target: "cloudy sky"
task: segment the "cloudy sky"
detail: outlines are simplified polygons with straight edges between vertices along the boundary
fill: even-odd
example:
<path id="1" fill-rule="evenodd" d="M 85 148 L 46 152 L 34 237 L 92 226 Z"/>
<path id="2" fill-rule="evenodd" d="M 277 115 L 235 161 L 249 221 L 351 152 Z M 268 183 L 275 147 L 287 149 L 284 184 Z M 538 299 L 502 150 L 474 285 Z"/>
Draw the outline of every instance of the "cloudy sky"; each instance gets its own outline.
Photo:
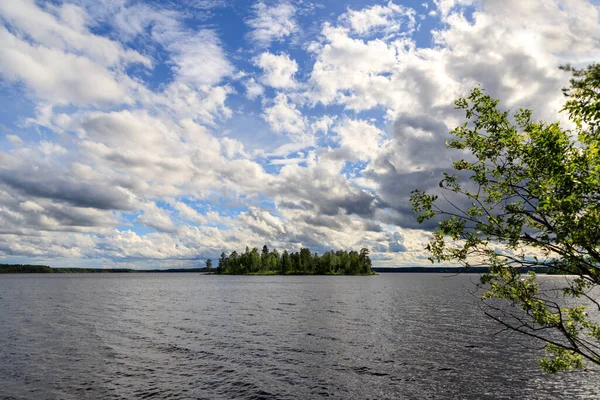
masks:
<path id="1" fill-rule="evenodd" d="M 270 248 L 296 250 L 305 245 L 314 250 L 371 248 L 375 266 L 427 265 L 423 249 L 428 235 L 416 222 L 407 199 L 414 188 L 433 189 L 458 155 L 444 148 L 449 131 L 463 120 L 453 108 L 453 100 L 478 84 L 500 99 L 504 108 L 532 107 L 538 119 L 557 120 L 563 100 L 560 90 L 569 78 L 556 67 L 567 62 L 581 66 L 600 59 L 600 7 L 592 0 L 505 0 L 285 1 L 155 0 L 149 1 L 99 0 L 54 1 L 0 0 L 0 262 L 42 263 L 57 266 L 116 267 L 193 267 L 223 252 L 268 244 Z"/>

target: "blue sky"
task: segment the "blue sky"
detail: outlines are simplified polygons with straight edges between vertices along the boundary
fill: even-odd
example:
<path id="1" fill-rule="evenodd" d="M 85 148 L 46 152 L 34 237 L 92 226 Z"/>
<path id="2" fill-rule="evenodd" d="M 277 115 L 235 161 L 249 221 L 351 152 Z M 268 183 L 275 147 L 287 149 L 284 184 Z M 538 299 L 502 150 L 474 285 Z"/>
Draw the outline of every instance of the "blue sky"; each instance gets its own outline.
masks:
<path id="1" fill-rule="evenodd" d="M 504 108 L 529 107 L 537 118 L 566 121 L 558 112 L 564 100 L 560 92 L 569 77 L 556 67 L 567 62 L 581 66 L 599 59 L 599 5 L 587 0 L 455 0 L 314 2 L 304 1 L 64 1 L 0 1 L 0 262 L 36 262 L 54 266 L 149 267 L 198 266 L 198 261 L 247 246 L 297 250 L 304 245 L 316 250 L 369 247 L 378 266 L 420 265 L 427 261 L 423 248 L 430 234 L 417 224 L 407 201 L 413 189 L 435 189 L 442 173 L 460 156 L 444 149 L 449 130 L 463 121 L 453 108 L 453 100 L 479 84 L 502 101 Z"/>

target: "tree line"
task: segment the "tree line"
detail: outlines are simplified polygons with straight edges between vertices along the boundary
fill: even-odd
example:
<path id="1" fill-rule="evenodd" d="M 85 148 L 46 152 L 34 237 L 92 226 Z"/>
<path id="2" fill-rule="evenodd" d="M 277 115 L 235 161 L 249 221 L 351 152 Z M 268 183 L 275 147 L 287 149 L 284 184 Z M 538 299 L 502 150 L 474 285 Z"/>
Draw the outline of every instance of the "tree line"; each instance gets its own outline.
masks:
<path id="1" fill-rule="evenodd" d="M 7 273 L 110 273 L 133 272 L 137 271 L 131 269 L 119 268 L 115 269 L 95 268 L 53 268 L 48 266 L 42 265 L 14 264 L 0 264 L 0 274 Z M 137 272 L 145 272 L 144 271 L 138 270 Z"/>
<path id="2" fill-rule="evenodd" d="M 222 253 L 215 270 L 217 274 L 243 275 L 248 274 L 291 274 L 314 275 L 370 275 L 374 274 L 371 268 L 372 263 L 369 257 L 369 252 L 368 248 L 362 248 L 359 252 L 342 250 L 325 252 L 321 255 L 311 252 L 309 248 L 303 248 L 298 252 L 289 252 L 285 250 L 281 253 L 274 249 L 270 251 L 265 244 L 260 252 L 256 247 L 250 250 L 247 245 L 244 253 L 234 251 L 230 254 Z M 205 262 L 209 271 L 212 267 L 212 259 Z"/>

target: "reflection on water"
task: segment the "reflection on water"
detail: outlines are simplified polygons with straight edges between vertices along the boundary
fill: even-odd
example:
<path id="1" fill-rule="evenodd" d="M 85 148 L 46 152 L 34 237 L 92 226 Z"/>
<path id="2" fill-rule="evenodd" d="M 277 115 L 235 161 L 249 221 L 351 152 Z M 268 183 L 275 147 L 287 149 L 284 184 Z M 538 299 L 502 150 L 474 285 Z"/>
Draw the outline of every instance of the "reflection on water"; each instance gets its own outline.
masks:
<path id="1" fill-rule="evenodd" d="M 484 318 L 468 291 L 474 276 L 447 277 L 433 274 L 384 274 L 372 277 L 262 276 L 205 276 L 197 274 L 80 274 L 76 275 L 6 275 L 0 277 L 0 397 L 57 399 L 150 398 L 341 398 L 376 399 L 513 398 L 544 399 L 561 398 L 600 398 L 597 372 L 582 372 L 549 376 L 540 372 L 531 349 L 540 343 L 524 342 L 522 336 L 492 335 L 499 328 Z"/>

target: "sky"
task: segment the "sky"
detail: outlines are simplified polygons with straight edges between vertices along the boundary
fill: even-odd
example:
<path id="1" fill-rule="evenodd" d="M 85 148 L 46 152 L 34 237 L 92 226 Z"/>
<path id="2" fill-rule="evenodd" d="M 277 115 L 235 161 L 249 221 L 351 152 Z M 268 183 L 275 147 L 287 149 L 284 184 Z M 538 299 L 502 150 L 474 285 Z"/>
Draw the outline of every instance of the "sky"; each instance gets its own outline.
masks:
<path id="1" fill-rule="evenodd" d="M 408 200 L 413 189 L 435 191 L 443 175 L 461 155 L 444 147 L 450 131 L 464 122 L 464 115 L 454 109 L 453 101 L 478 85 L 501 100 L 500 107 L 511 111 L 522 107 L 534 109 L 534 118 L 569 123 L 559 111 L 565 101 L 560 89 L 568 84 L 569 75 L 557 68 L 564 63 L 581 66 L 600 60 L 600 6 L 596 0 L 456 0 L 338 1 L 84 0 L 66 1 L 0 0 L 0 262 L 45 264 L 57 267 L 156 268 L 203 266 L 206 259 L 249 246 L 295 251 L 308 246 L 314 251 L 369 248 L 374 266 L 429 265 L 425 248 L 431 227 L 418 225 Z"/>

